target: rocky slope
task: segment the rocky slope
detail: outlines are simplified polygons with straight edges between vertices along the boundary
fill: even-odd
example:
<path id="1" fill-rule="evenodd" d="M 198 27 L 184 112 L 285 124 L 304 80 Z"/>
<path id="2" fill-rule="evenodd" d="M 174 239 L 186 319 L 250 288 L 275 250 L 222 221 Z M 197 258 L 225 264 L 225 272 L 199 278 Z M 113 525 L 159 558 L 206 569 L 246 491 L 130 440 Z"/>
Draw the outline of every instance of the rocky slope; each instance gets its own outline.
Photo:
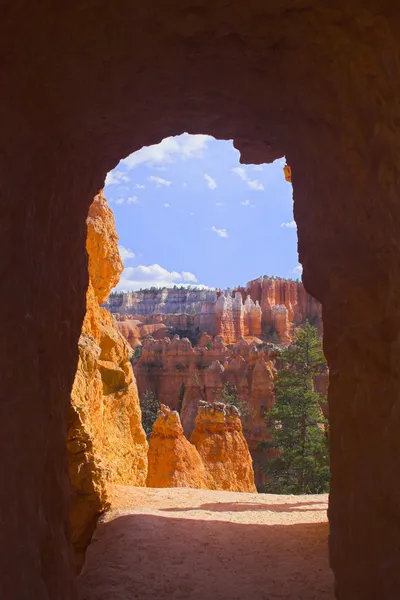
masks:
<path id="1" fill-rule="evenodd" d="M 131 347 L 118 331 L 110 313 L 99 306 L 118 280 L 123 267 L 118 250 L 114 219 L 105 199 L 101 193 L 93 200 L 87 221 L 87 249 L 89 257 L 89 285 L 87 293 L 87 309 L 79 342 L 79 360 L 72 392 L 67 436 L 69 473 L 72 490 L 70 521 L 71 535 L 76 553 L 78 569 L 82 564 L 84 553 L 93 532 L 98 515 L 108 506 L 107 482 L 141 486 L 145 485 L 147 470 L 147 442 L 141 423 L 141 415 L 137 389 L 130 361 Z"/>

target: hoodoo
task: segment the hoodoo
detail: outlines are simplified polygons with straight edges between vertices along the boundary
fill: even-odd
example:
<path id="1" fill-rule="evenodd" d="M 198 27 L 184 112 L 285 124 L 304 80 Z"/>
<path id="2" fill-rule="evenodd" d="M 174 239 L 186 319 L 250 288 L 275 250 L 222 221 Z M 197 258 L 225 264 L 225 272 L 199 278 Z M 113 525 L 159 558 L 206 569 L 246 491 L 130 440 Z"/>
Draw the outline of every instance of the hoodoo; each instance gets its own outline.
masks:
<path id="1" fill-rule="evenodd" d="M 117 282 L 123 268 L 118 249 L 114 218 L 102 193 L 95 197 L 90 209 L 87 224 L 87 248 L 89 259 L 89 282 L 86 313 L 79 342 L 79 361 L 71 396 L 67 439 L 69 474 L 72 490 L 70 521 L 71 535 L 75 550 L 78 569 L 82 565 L 84 553 L 95 527 L 98 515 L 108 507 L 107 483 L 117 483 L 141 486 L 145 485 L 147 470 L 147 441 L 143 430 L 137 389 L 130 361 L 131 348 L 118 330 L 111 315 L 99 305 Z"/>
<path id="2" fill-rule="evenodd" d="M 153 426 L 153 431 L 149 440 L 147 487 L 187 487 L 207 489 L 213 489 L 213 482 L 211 477 L 207 472 L 200 456 L 194 445 L 189 442 L 184 435 L 179 415 L 176 411 L 171 411 L 166 405 L 161 405 L 157 418 Z"/>
<path id="3" fill-rule="evenodd" d="M 190 439 L 200 454 L 208 472 L 213 477 L 213 489 L 247 492 L 256 492 L 252 462 L 247 443 L 243 435 L 240 417 L 236 407 L 217 403 L 213 404 L 201 403 L 199 407 L 194 430 Z"/>

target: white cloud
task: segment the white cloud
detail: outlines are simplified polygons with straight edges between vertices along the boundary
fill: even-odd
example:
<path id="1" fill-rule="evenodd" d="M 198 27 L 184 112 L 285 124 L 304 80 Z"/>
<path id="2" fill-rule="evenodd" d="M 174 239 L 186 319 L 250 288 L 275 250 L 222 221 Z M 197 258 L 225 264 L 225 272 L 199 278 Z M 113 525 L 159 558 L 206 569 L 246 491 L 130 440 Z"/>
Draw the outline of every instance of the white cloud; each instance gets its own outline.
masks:
<path id="1" fill-rule="evenodd" d="M 191 282 L 196 283 L 197 281 L 197 279 L 193 273 L 185 271 L 182 271 L 182 276 L 183 280 L 187 282 Z"/>
<path id="2" fill-rule="evenodd" d="M 130 196 L 132 197 L 124 198 L 122 197 L 117 199 L 115 202 L 118 205 L 122 205 L 126 203 L 129 204 L 138 204 L 139 202 L 138 198 L 135 196 Z"/>
<path id="3" fill-rule="evenodd" d="M 250 203 L 250 200 L 247 199 L 241 202 L 243 203 L 240 203 L 244 206 L 248 206 L 252 208 L 256 207 L 255 206 L 255 205 Z"/>
<path id="4" fill-rule="evenodd" d="M 301 277 L 303 270 L 303 268 L 301 264 L 298 264 L 292 271 L 297 277 Z"/>
<path id="5" fill-rule="evenodd" d="M 256 179 L 257 180 L 251 180 L 248 176 L 245 169 L 242 167 L 236 167 L 232 169 L 232 172 L 242 179 L 242 180 L 246 182 L 250 189 L 254 191 L 263 191 L 264 187 L 263 183 Z"/>
<path id="6" fill-rule="evenodd" d="M 151 176 L 147 179 L 152 182 L 156 184 L 157 187 L 164 186 L 168 187 L 170 186 L 172 182 L 170 181 L 157 176 Z"/>
<path id="7" fill-rule="evenodd" d="M 223 206 L 226 204 L 223 202 L 216 202 L 216 204 L 214 205 L 219 206 Z"/>
<path id="8" fill-rule="evenodd" d="M 138 189 L 145 189 L 145 185 L 143 184 L 137 184 L 134 186 Z"/>
<path id="9" fill-rule="evenodd" d="M 219 237 L 224 238 L 228 237 L 228 233 L 226 229 L 222 228 L 221 229 L 217 228 L 214 226 L 211 227 L 212 231 L 216 233 Z"/>
<path id="10" fill-rule="evenodd" d="M 156 287 L 170 287 L 175 284 L 180 285 L 189 285 L 193 284 L 197 285 L 197 278 L 193 273 L 185 271 L 180 272 L 174 271 L 169 271 L 158 264 L 154 264 L 148 266 L 142 265 L 135 267 L 126 267 L 121 276 L 120 281 L 116 289 L 121 290 L 136 290 L 141 288 Z"/>
<path id="11" fill-rule="evenodd" d="M 192 212 L 191 211 L 190 216 L 194 216 L 195 214 L 196 213 Z"/>
<path id="12" fill-rule="evenodd" d="M 215 179 L 214 179 L 208 174 L 204 174 L 204 179 L 206 180 L 207 184 L 208 187 L 212 190 L 214 190 L 217 186 Z"/>
<path id="13" fill-rule="evenodd" d="M 170 204 L 168 203 L 164 203 L 163 206 L 165 208 L 169 208 L 170 206 Z"/>
<path id="14" fill-rule="evenodd" d="M 116 184 L 121 184 L 122 182 L 126 182 L 125 183 L 130 181 L 130 177 L 124 173 L 124 172 L 117 169 L 116 169 L 106 174 L 107 175 L 105 181 L 105 187 L 108 186 Z"/>
<path id="15" fill-rule="evenodd" d="M 261 165 L 253 165 L 252 168 L 253 171 L 263 171 L 263 166 Z"/>
<path id="16" fill-rule="evenodd" d="M 247 181 L 247 176 L 244 168 L 242 167 L 236 167 L 232 169 L 232 172 L 239 176 L 242 180 Z"/>
<path id="17" fill-rule="evenodd" d="M 119 251 L 122 261 L 129 260 L 127 259 L 132 259 L 136 256 L 135 255 L 130 249 L 123 246 L 124 245 L 119 245 L 118 247 Z"/>
<path id="18" fill-rule="evenodd" d="M 250 188 L 255 191 L 264 191 L 264 185 L 258 180 L 247 180 L 247 183 Z"/>
<path id="19" fill-rule="evenodd" d="M 286 228 L 293 228 L 293 229 L 297 228 L 296 222 L 293 220 L 289 222 L 282 222 L 280 226 Z"/>
<path id="20" fill-rule="evenodd" d="M 187 182 L 184 182 L 182 185 L 183 188 L 186 188 L 187 186 Z"/>
<path id="21" fill-rule="evenodd" d="M 185 160 L 190 158 L 201 157 L 211 136 L 205 135 L 193 135 L 186 133 L 179 136 L 165 138 L 158 144 L 150 146 L 146 146 L 121 161 L 128 169 L 132 169 L 141 164 L 145 164 L 149 167 L 157 167 L 164 164 L 172 163 L 179 159 Z"/>

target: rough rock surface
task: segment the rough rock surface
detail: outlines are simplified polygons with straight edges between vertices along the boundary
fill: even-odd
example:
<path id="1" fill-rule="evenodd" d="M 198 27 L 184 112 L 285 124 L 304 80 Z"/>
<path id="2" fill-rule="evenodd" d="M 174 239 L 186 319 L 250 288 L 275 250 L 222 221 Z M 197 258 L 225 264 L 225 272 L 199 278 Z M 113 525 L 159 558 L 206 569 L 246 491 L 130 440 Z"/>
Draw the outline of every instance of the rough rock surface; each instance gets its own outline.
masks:
<path id="1" fill-rule="evenodd" d="M 202 459 L 207 471 L 213 479 L 213 489 L 246 492 L 256 492 L 252 462 L 247 443 L 243 435 L 240 417 L 236 408 L 219 403 L 209 404 L 202 402 L 199 406 L 194 430 L 189 440 L 196 447 Z"/>
<path id="2" fill-rule="evenodd" d="M 171 411 L 166 405 L 161 405 L 157 418 L 153 426 L 153 430 L 149 440 L 147 486 L 155 488 L 170 487 L 184 487 L 212 489 L 212 479 L 207 473 L 201 458 L 195 447 L 188 441 L 184 435 L 179 415 L 176 411 Z"/>
<path id="3" fill-rule="evenodd" d="M 102 304 L 109 295 L 110 291 L 115 287 L 123 270 L 123 265 L 118 248 L 118 241 L 113 214 L 107 203 L 106 199 L 101 191 L 94 199 L 89 210 L 89 214 L 87 220 L 88 233 L 86 247 L 88 255 L 89 267 L 89 274 L 95 293 L 98 303 Z"/>
<path id="4" fill-rule="evenodd" d="M 165 405 L 161 405 L 149 441 L 147 487 L 187 487 L 209 489 L 221 489 L 233 491 L 256 491 L 250 453 L 242 432 L 241 422 L 236 408 L 219 403 L 210 404 L 200 401 L 197 408 L 196 426 L 189 442 L 185 436 L 178 412 L 172 411 Z"/>
<path id="5" fill-rule="evenodd" d="M 193 347 L 189 340 L 176 337 L 172 340 L 166 339 L 156 340 L 150 338 L 143 341 L 142 355 L 136 362 L 134 369 L 140 395 L 149 390 L 155 393 L 159 401 L 175 410 L 179 410 L 185 435 L 189 438 L 194 430 L 199 402 L 204 400 L 210 403 L 220 400 L 225 384 L 235 389 L 238 396 L 248 407 L 248 414 L 243 415 L 243 431 L 253 459 L 256 485 L 261 491 L 265 478 L 261 466 L 267 452 L 259 449 L 259 442 L 267 441 L 268 435 L 264 415 L 274 402 L 273 382 L 275 375 L 275 361 L 277 352 L 272 345 L 251 342 L 241 339 L 230 349 L 225 346 L 220 335 L 211 340 L 210 336 L 203 336 L 200 345 Z"/>
<path id="6" fill-rule="evenodd" d="M 80 600 L 168 600 L 172 599 L 187 600 L 334 600 L 332 572 L 329 568 L 327 543 L 328 527 L 326 511 L 328 495 L 293 496 L 185 489 L 141 489 L 115 485 L 112 500 L 112 511 L 106 514 L 95 534 L 93 543 L 89 548 L 83 572 L 79 580 Z"/>
<path id="7" fill-rule="evenodd" d="M 130 361 L 131 349 L 124 337 L 119 333 L 109 312 L 99 307 L 99 303 L 115 284 L 121 271 L 121 263 L 118 250 L 114 219 L 103 195 L 99 194 L 94 200 L 89 210 L 87 244 L 90 280 L 87 295 L 87 309 L 79 342 L 79 362 L 72 390 L 67 439 L 69 474 L 72 490 L 70 521 L 71 538 L 74 545 L 78 569 L 82 565 L 85 549 L 89 542 L 95 526 L 98 515 L 108 507 L 107 482 L 135 485 L 145 485 L 147 470 L 147 442 L 141 423 L 141 415 L 136 384 Z"/>
<path id="8" fill-rule="evenodd" d="M 286 155 L 292 175 L 299 255 L 306 290 L 323 304 L 324 346 L 330 369 L 329 394 L 332 486 L 330 496 L 330 561 L 335 574 L 336 596 L 342 600 L 391 600 L 398 597 L 400 585 L 398 524 L 400 520 L 399 458 L 400 402 L 400 271 L 399 135 L 400 13 L 394 0 L 314 0 L 205 2 L 174 0 L 163 10 L 151 2 L 108 2 L 71 0 L 67 2 L 2 2 L 1 71 L 2 89 L 0 175 L 2 216 L 0 221 L 2 301 L 0 306 L 1 356 L 0 450 L 3 457 L 1 469 L 0 510 L 4 540 L 0 560 L 2 593 L 5 598 L 66 600 L 74 597 L 71 551 L 67 535 L 69 492 L 66 459 L 66 432 L 71 390 L 76 371 L 88 281 L 85 219 L 94 196 L 103 186 L 106 174 L 131 152 L 187 130 L 233 140 L 244 164 L 265 163 Z M 151 221 L 142 225 L 151 236 Z"/>

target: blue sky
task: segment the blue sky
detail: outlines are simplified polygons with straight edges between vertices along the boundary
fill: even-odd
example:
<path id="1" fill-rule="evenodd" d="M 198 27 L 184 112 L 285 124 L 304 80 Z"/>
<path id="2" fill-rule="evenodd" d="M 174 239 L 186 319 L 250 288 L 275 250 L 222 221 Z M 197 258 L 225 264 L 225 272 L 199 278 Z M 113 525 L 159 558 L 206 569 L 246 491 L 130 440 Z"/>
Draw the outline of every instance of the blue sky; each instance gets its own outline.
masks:
<path id="1" fill-rule="evenodd" d="M 243 284 L 261 275 L 273 275 L 296 278 L 301 274 L 297 253 L 297 232 L 293 217 L 292 187 L 283 177 L 284 158 L 266 166 L 240 165 L 238 151 L 233 148 L 232 141 L 219 141 L 207 135 L 183 135 L 164 139 L 160 144 L 143 148 L 124 159 L 107 176 L 104 192 L 114 213 L 125 269 L 116 289 L 131 290 L 152 286 L 197 285 L 225 288 Z"/>

